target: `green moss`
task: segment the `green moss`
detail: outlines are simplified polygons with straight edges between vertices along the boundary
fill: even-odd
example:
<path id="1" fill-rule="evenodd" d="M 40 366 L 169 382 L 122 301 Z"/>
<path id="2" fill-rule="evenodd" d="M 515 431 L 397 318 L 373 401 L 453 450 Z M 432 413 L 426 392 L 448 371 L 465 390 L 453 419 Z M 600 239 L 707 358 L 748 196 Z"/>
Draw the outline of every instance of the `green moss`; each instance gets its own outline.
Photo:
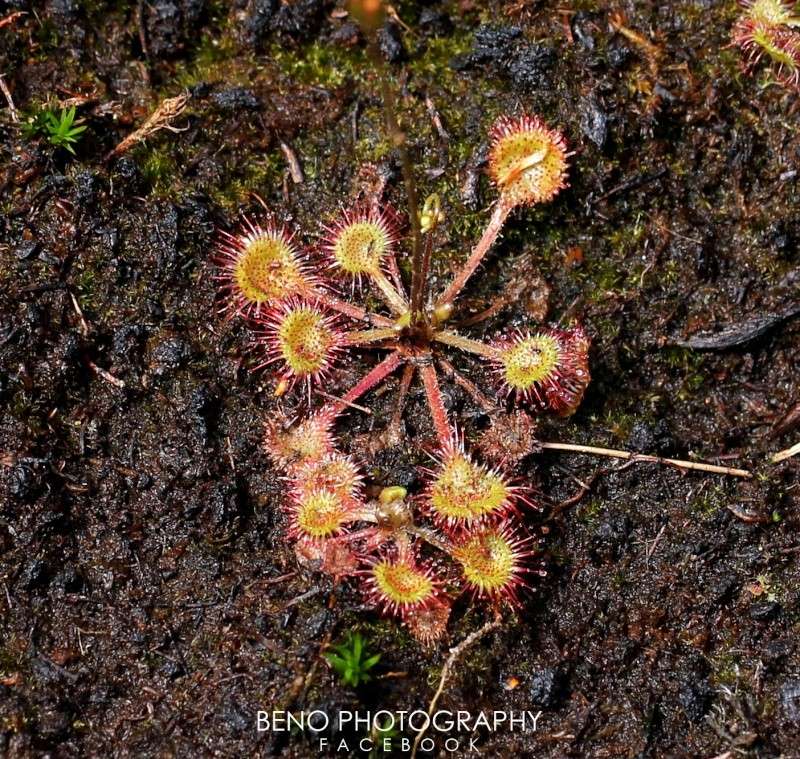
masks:
<path id="1" fill-rule="evenodd" d="M 369 130 L 366 134 L 362 131 L 356 143 L 355 148 L 356 164 L 361 164 L 369 162 L 377 163 L 386 158 L 391 154 L 393 147 L 390 141 L 386 138 L 381 136 L 381 132 Z"/>
<path id="2" fill-rule="evenodd" d="M 18 658 L 9 648 L 0 648 L 0 674 L 6 676 L 17 671 L 19 667 L 18 662 Z"/>
<path id="3" fill-rule="evenodd" d="M 453 89 L 457 78 L 457 72 L 449 65 L 454 58 L 467 54 L 471 50 L 473 42 L 473 33 L 461 29 L 454 32 L 452 36 L 438 37 L 426 41 L 425 48 L 417 54 L 413 55 L 408 67 L 412 75 L 427 83 L 436 82 L 438 87 Z"/>
<path id="4" fill-rule="evenodd" d="M 176 73 L 175 80 L 180 86 L 188 89 L 200 83 L 209 83 L 224 82 L 229 86 L 248 83 L 249 79 L 246 73 L 246 66 L 249 62 L 241 56 L 233 39 L 227 34 L 204 34 L 191 60 L 181 65 Z M 170 81 L 170 86 L 174 91 L 174 82 Z"/>
<path id="5" fill-rule="evenodd" d="M 90 265 L 80 271 L 75 281 L 75 285 L 81 307 L 85 310 L 94 310 L 95 306 L 96 288 L 96 272 Z"/>
<path id="6" fill-rule="evenodd" d="M 704 385 L 708 377 L 705 367 L 706 358 L 701 352 L 677 346 L 666 346 L 659 355 L 661 359 L 671 371 L 666 373 L 675 376 L 678 372 L 682 372 L 681 385 L 678 391 L 678 397 L 682 400 L 694 397 L 699 389 Z"/>
<path id="7" fill-rule="evenodd" d="M 152 147 L 145 145 L 138 146 L 133 152 L 134 159 L 136 160 L 143 177 L 154 193 L 170 195 L 176 191 L 178 179 L 177 172 L 177 164 L 170 145 L 166 143 Z"/>
<path id="8" fill-rule="evenodd" d="M 689 503 L 688 508 L 689 512 L 696 515 L 707 519 L 713 516 L 722 509 L 730 502 L 730 498 L 722 487 L 718 485 L 714 487 L 701 488 L 697 494 Z"/>
<path id="9" fill-rule="evenodd" d="M 281 71 L 299 83 L 326 88 L 334 88 L 342 86 L 346 81 L 353 79 L 361 81 L 367 68 L 367 63 L 364 54 L 315 41 L 308 45 L 294 49 L 275 43 L 270 47 L 268 55 Z"/>
<path id="10" fill-rule="evenodd" d="M 254 154 L 249 160 L 236 170 L 226 184 L 218 186 L 214 184 L 208 188 L 209 195 L 217 203 L 225 209 L 232 210 L 239 206 L 253 191 L 262 196 L 270 194 L 267 189 L 281 183 L 285 167 L 285 160 L 280 152 L 276 150 L 268 153 L 258 155 Z M 305 168 L 307 178 L 311 178 L 310 165 Z"/>
<path id="11" fill-rule="evenodd" d="M 601 425 L 610 432 L 619 440 L 625 440 L 629 437 L 634 424 L 642 419 L 631 413 L 619 409 L 607 410 Z M 647 450 L 642 453 L 649 453 Z"/>
<path id="12" fill-rule="evenodd" d="M 603 502 L 599 499 L 591 499 L 588 503 L 579 509 L 577 513 L 577 517 L 578 521 L 590 527 L 596 525 L 603 510 Z"/>
<path id="13" fill-rule="evenodd" d="M 625 255 L 639 248 L 644 237 L 647 231 L 647 225 L 643 223 L 644 215 L 639 211 L 634 222 L 629 224 L 624 224 L 612 231 L 608 238 L 612 248 L 617 254 Z"/>
<path id="14" fill-rule="evenodd" d="M 615 260 L 601 255 L 590 259 L 588 266 L 583 270 L 588 284 L 587 293 L 587 299 L 593 302 L 600 302 L 606 300 L 609 294 L 621 289 L 624 277 Z"/>
<path id="15" fill-rule="evenodd" d="M 611 344 L 619 334 L 621 327 L 620 322 L 612 316 L 598 316 L 593 319 L 592 324 L 600 338 L 599 342 L 602 344 Z M 595 302 L 601 301 L 601 292 L 607 292 L 607 290 L 602 291 L 597 291 L 592 299 Z"/>
<path id="16" fill-rule="evenodd" d="M 33 27 L 32 38 L 36 45 L 36 51 L 40 60 L 46 60 L 48 56 L 54 49 L 58 47 L 60 40 L 58 29 L 50 18 L 46 16 L 38 19 L 38 23 Z"/>
<path id="17" fill-rule="evenodd" d="M 624 569 L 620 568 L 611 576 L 610 581 L 611 586 L 614 590 L 619 591 L 623 589 L 628 584 L 628 580 Z"/>
<path id="18" fill-rule="evenodd" d="M 714 684 L 718 686 L 724 685 L 729 686 L 736 686 L 739 682 L 741 678 L 741 656 L 730 649 L 723 648 L 716 653 L 710 660 L 711 670 L 712 673 L 711 678 Z"/>

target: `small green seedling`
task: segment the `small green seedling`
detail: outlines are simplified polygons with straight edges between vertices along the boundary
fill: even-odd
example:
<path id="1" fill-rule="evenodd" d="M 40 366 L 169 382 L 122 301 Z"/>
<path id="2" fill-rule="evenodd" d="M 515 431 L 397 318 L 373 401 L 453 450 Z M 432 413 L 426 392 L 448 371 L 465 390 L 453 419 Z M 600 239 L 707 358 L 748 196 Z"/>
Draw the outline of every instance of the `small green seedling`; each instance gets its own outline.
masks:
<path id="1" fill-rule="evenodd" d="M 43 135 L 53 147 L 63 148 L 75 156 L 73 145 L 77 143 L 81 134 L 88 128 L 79 120 L 75 120 L 76 110 L 74 106 L 68 109 L 62 109 L 58 115 L 51 109 L 47 108 L 36 112 L 31 117 L 23 126 L 23 132 L 28 139 Z"/>
<path id="2" fill-rule="evenodd" d="M 349 633 L 342 643 L 332 646 L 330 651 L 324 653 L 324 657 L 335 671 L 345 685 L 354 687 L 372 680 L 369 671 L 380 661 L 380 654 L 371 654 L 365 649 L 363 637 L 359 633 Z"/>

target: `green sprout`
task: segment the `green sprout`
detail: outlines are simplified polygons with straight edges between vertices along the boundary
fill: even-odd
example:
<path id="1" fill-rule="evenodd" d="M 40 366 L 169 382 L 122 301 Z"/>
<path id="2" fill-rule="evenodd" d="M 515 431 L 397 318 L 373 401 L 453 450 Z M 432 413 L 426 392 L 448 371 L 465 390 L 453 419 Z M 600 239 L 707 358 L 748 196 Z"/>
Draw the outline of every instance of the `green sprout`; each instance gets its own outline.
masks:
<path id="1" fill-rule="evenodd" d="M 338 675 L 345 685 L 356 687 L 371 680 L 369 672 L 380 660 L 380 654 L 370 655 L 365 648 L 363 639 L 360 633 L 349 633 L 342 643 L 332 646 L 330 651 L 323 653 L 324 657 Z"/>
<path id="2" fill-rule="evenodd" d="M 23 133 L 28 139 L 43 135 L 50 144 L 56 147 L 65 149 L 73 155 L 76 155 L 72 144 L 76 144 L 87 127 L 82 124 L 82 120 L 75 121 L 76 109 L 74 105 L 68 109 L 64 109 L 57 115 L 54 110 L 47 108 L 36 111 L 22 127 Z"/>

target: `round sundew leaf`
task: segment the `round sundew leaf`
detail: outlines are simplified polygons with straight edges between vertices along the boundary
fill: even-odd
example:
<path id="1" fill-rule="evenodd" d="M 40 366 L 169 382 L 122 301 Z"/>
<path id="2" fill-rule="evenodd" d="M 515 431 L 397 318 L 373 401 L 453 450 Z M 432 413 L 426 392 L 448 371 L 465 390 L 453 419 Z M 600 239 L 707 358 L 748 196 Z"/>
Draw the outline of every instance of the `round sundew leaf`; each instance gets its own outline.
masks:
<path id="1" fill-rule="evenodd" d="M 416 639 L 425 646 L 430 646 L 440 639 L 444 635 L 452 606 L 448 600 L 438 598 L 421 609 L 417 609 L 406 617 L 406 624 Z"/>
<path id="2" fill-rule="evenodd" d="M 264 445 L 269 456 L 278 466 L 293 472 L 304 465 L 318 461 L 335 450 L 330 419 L 324 416 L 314 415 L 296 424 L 289 426 L 285 417 L 279 416 L 268 421 L 265 427 Z"/>
<path id="3" fill-rule="evenodd" d="M 349 518 L 350 510 L 347 500 L 341 495 L 335 492 L 322 490 L 317 490 L 306 494 L 297 501 L 294 518 L 295 528 L 298 534 L 303 537 L 315 539 L 323 539 L 331 537 L 339 532 Z"/>
<path id="4" fill-rule="evenodd" d="M 381 560 L 372 567 L 371 574 L 374 586 L 375 595 L 378 601 L 389 608 L 400 608 L 413 607 L 424 603 L 435 597 L 435 589 L 433 581 L 425 571 L 406 561 L 393 562 L 388 560 Z"/>
<path id="5" fill-rule="evenodd" d="M 397 236 L 395 215 L 391 207 L 380 210 L 374 207 L 364 207 L 345 212 L 330 226 L 325 229 L 324 246 L 333 266 L 341 272 L 357 280 L 364 276 L 373 276 L 380 272 L 387 257 L 391 254 Z"/>
<path id="6" fill-rule="evenodd" d="M 506 393 L 515 395 L 518 400 L 533 401 L 562 415 L 574 413 L 581 401 L 590 379 L 588 364 L 589 341 L 581 326 L 565 330 L 543 328 L 532 335 L 517 331 L 501 337 L 492 345 L 495 351 L 492 361 L 501 384 Z"/>
<path id="7" fill-rule="evenodd" d="M 503 510 L 509 503 L 509 489 L 502 477 L 498 474 L 474 462 L 465 454 L 456 450 L 445 457 L 430 486 L 430 505 L 436 516 L 452 523 L 464 522 L 468 523 Z"/>
<path id="8" fill-rule="evenodd" d="M 505 383 L 514 390 L 524 392 L 553 375 L 558 367 L 560 359 L 560 350 L 558 341 L 555 337 L 548 335 L 532 335 L 511 344 L 500 353 L 500 360 L 503 366 Z"/>
<path id="9" fill-rule="evenodd" d="M 745 8 L 744 14 L 755 22 L 770 25 L 784 25 L 795 26 L 800 25 L 800 17 L 795 14 L 792 5 L 782 0 L 752 0 Z"/>
<path id="10" fill-rule="evenodd" d="M 296 491 L 306 493 L 316 490 L 329 490 L 347 497 L 355 494 L 361 482 L 361 478 L 357 466 L 346 456 L 339 453 L 333 453 L 317 461 L 309 462 L 300 468 L 294 478 Z"/>
<path id="11" fill-rule="evenodd" d="M 357 274 L 374 272 L 380 268 L 381 262 L 388 246 L 388 241 L 385 235 L 378 225 L 368 222 L 357 222 L 346 226 L 340 233 L 334 247 L 334 257 L 339 266 L 348 274 Z"/>
<path id="12" fill-rule="evenodd" d="M 314 375 L 322 371 L 330 362 L 333 350 L 338 341 L 334 330 L 324 315 L 312 307 L 300 306 L 288 309 L 275 320 L 275 342 L 289 372 L 295 376 L 303 377 Z"/>
<path id="13" fill-rule="evenodd" d="M 499 529 L 482 531 L 468 537 L 453 548 L 453 558 L 460 564 L 466 582 L 481 595 L 497 596 L 505 593 L 510 600 L 514 600 L 514 588 L 520 584 L 521 560 L 520 541 L 511 534 Z"/>
<path id="14" fill-rule="evenodd" d="M 239 254 L 233 264 L 232 280 L 244 302 L 251 304 L 273 304 L 296 295 L 306 287 L 307 283 L 305 275 L 295 249 L 280 232 L 261 231 L 241 240 Z"/>
<path id="15" fill-rule="evenodd" d="M 504 202 L 512 206 L 533 204 L 549 201 L 565 186 L 567 163 L 566 144 L 561 134 L 548 128 L 538 117 L 525 115 L 518 118 L 501 117 L 492 128 L 490 135 L 492 140 L 489 156 L 489 171 L 502 196 Z"/>
<path id="16" fill-rule="evenodd" d="M 745 54 L 745 70 L 751 70 L 764 56 L 769 57 L 776 80 L 789 87 L 800 88 L 800 16 L 794 4 L 777 0 L 756 0 L 744 4 L 743 12 L 733 27 L 732 34 L 733 43 L 739 45 Z"/>

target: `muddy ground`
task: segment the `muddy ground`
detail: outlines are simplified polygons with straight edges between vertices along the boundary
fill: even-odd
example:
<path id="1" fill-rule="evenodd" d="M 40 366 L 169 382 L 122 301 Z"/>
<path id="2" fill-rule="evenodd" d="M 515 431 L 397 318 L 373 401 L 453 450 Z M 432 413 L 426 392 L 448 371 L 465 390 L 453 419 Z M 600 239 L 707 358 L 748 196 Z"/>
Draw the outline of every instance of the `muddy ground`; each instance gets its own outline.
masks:
<path id="1" fill-rule="evenodd" d="M 397 158 L 382 133 L 376 82 L 354 24 L 327 1 L 120 0 L 5 0 L 2 17 L 22 11 L 0 30 L 1 69 L 22 123 L 39 107 L 75 104 L 87 128 L 72 155 L 20 130 L 5 100 L 0 101 L 2 215 L 0 273 L 0 753 L 4 756 L 318 756 L 311 738 L 255 733 L 257 709 L 415 709 L 430 700 L 449 646 L 483 624 L 486 612 L 459 602 L 444 645 L 422 651 L 399 625 L 363 608 L 357 589 L 300 569 L 284 537 L 283 485 L 261 449 L 262 422 L 276 407 L 269 374 L 253 371 L 252 343 L 242 322 L 220 318 L 209 257 L 216 227 L 235 225 L 239 212 L 259 213 L 257 195 L 310 239 L 321 219 L 386 176 L 390 200 L 405 208 Z M 625 757 L 800 757 L 799 457 L 772 466 L 769 456 L 797 441 L 800 259 L 798 95 L 774 84 L 764 68 L 746 77 L 728 37 L 737 12 L 735 0 L 400 3 L 380 42 L 396 81 L 421 193 L 440 192 L 447 216 L 435 261 L 437 281 L 454 269 L 479 234 L 494 195 L 482 170 L 487 128 L 499 113 L 529 108 L 564 130 L 573 149 L 571 184 L 551 205 L 515 215 L 505 237 L 461 305 L 477 312 L 505 287 L 526 283 L 525 295 L 471 333 L 479 335 L 534 318 L 582 320 L 592 338 L 592 383 L 579 413 L 569 420 L 543 419 L 539 436 L 751 468 L 751 481 L 551 452 L 525 459 L 520 474 L 542 492 L 542 510 L 528 520 L 541 537 L 547 573 L 519 613 L 467 654 L 441 700 L 442 709 L 542 709 L 538 732 L 480 734 L 482 756 Z M 369 477 L 376 484 L 419 485 L 420 443 L 433 434 L 419 387 L 411 397 L 404 444 L 369 457 Z M 318 658 L 320 645 L 356 628 L 382 656 L 374 682 L 351 690 Z M 118 157 L 105 156 L 165 99 L 185 92 L 190 100 L 171 131 L 162 130 Z M 369 397 L 373 415 L 351 414 L 338 426 L 344 445 L 357 452 L 388 423 L 393 393 Z M 459 388 L 444 384 L 452 416 L 473 436 L 486 420 Z M 376 360 L 368 350 L 334 376 L 333 389 L 343 388 Z M 477 364 L 458 357 L 457 366 L 490 393 L 492 386 Z M 294 151 L 303 181 L 294 182 L 281 142 Z M 708 346 L 686 347 L 686 341 L 724 329 Z"/>

